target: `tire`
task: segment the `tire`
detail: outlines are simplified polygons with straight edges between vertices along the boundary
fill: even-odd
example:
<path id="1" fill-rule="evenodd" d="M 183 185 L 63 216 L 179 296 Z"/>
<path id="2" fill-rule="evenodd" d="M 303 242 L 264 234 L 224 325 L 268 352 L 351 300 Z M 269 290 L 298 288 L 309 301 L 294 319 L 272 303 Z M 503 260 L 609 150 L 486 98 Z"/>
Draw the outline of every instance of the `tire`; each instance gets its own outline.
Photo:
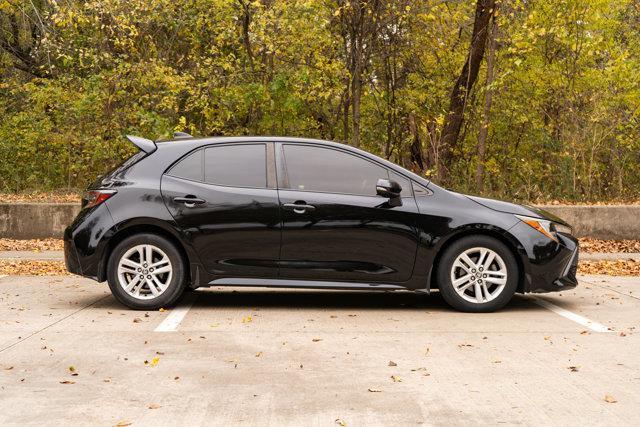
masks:
<path id="1" fill-rule="evenodd" d="M 155 234 L 147 233 L 141 233 L 126 238 L 113 249 L 107 265 L 107 280 L 112 293 L 119 302 L 130 308 L 138 310 L 154 310 L 164 307 L 169 307 L 176 303 L 183 294 L 187 284 L 185 262 L 179 251 L 174 244 L 165 238 Z M 127 291 L 125 287 L 132 286 L 131 291 Z M 149 249 L 152 254 L 149 258 Z"/>
<path id="2" fill-rule="evenodd" d="M 503 308 L 512 298 L 516 291 L 519 277 L 519 269 L 514 255 L 511 250 L 498 240 L 489 236 L 481 235 L 473 235 L 459 239 L 447 247 L 440 260 L 437 271 L 438 287 L 445 301 L 454 309 L 465 312 L 492 312 Z M 457 283 L 454 287 L 454 279 Z"/>

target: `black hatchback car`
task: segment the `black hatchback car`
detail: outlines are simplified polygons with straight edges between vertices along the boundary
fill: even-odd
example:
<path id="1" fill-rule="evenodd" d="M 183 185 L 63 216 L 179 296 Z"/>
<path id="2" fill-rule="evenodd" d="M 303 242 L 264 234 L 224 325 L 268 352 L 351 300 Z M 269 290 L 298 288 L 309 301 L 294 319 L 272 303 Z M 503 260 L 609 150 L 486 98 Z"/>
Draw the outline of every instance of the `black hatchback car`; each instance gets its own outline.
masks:
<path id="1" fill-rule="evenodd" d="M 173 305 L 188 287 L 225 286 L 258 286 L 292 288 L 431 291 L 438 288 L 446 302 L 460 311 L 487 312 L 502 308 L 515 293 L 559 291 L 577 286 L 578 244 L 569 226 L 563 220 L 536 208 L 454 193 L 379 157 L 346 145 L 319 140 L 279 137 L 232 137 L 194 138 L 182 133 L 171 141 L 157 142 L 137 137 L 128 137 L 141 151 L 91 185 L 83 197 L 82 210 L 65 232 L 65 258 L 68 271 L 103 282 L 107 280 L 116 300 L 134 309 L 153 309 Z"/>

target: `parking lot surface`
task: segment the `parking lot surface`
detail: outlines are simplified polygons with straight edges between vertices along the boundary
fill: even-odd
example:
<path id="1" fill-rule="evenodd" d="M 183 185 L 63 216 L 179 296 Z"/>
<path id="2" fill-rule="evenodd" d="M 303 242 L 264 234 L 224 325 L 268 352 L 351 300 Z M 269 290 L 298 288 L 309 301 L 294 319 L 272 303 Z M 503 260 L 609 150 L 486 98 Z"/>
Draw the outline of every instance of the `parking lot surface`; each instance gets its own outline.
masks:
<path id="1" fill-rule="evenodd" d="M 113 299 L 106 285 L 74 277 L 0 277 L 0 425 L 45 425 L 94 424 L 105 425 L 298 425 L 497 424 L 640 425 L 640 277 L 583 276 L 576 290 L 533 297 L 517 296 L 505 310 L 490 314 L 467 314 L 451 311 L 437 293 L 429 296 L 404 292 L 337 292 L 302 290 L 215 288 L 194 291 L 175 309 L 148 312 L 127 310 Z"/>

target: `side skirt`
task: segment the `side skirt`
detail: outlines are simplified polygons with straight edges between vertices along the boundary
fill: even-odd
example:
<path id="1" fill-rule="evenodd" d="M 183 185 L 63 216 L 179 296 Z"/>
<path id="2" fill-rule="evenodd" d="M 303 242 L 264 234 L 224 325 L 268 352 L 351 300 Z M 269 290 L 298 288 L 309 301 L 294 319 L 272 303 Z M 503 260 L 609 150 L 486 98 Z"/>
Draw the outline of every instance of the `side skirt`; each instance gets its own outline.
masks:
<path id="1" fill-rule="evenodd" d="M 363 290 L 410 290 L 405 287 L 397 285 L 388 284 L 345 282 L 314 281 L 306 280 L 274 279 L 238 278 L 220 278 L 209 282 L 208 286 L 266 287 L 275 288 L 301 288 L 324 289 L 335 289 L 352 290 L 356 289 Z"/>

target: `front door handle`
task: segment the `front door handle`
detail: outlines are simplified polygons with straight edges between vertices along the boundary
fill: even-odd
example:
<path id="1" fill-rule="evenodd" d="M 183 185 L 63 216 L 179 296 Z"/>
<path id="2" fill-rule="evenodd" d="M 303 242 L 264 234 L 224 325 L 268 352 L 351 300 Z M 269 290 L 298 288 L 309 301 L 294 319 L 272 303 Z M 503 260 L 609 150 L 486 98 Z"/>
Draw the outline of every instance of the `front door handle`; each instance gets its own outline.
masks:
<path id="1" fill-rule="evenodd" d="M 190 195 L 189 195 L 185 197 L 176 197 L 172 200 L 177 203 L 182 203 L 187 207 L 193 207 L 196 205 L 205 203 L 205 200 L 197 198 L 197 197 Z"/>
<path id="2" fill-rule="evenodd" d="M 295 203 L 286 203 L 282 205 L 283 208 L 287 210 L 291 210 L 296 213 L 298 214 L 302 214 L 306 212 L 311 212 L 316 210 L 315 206 L 306 204 L 305 202 L 297 202 Z"/>

